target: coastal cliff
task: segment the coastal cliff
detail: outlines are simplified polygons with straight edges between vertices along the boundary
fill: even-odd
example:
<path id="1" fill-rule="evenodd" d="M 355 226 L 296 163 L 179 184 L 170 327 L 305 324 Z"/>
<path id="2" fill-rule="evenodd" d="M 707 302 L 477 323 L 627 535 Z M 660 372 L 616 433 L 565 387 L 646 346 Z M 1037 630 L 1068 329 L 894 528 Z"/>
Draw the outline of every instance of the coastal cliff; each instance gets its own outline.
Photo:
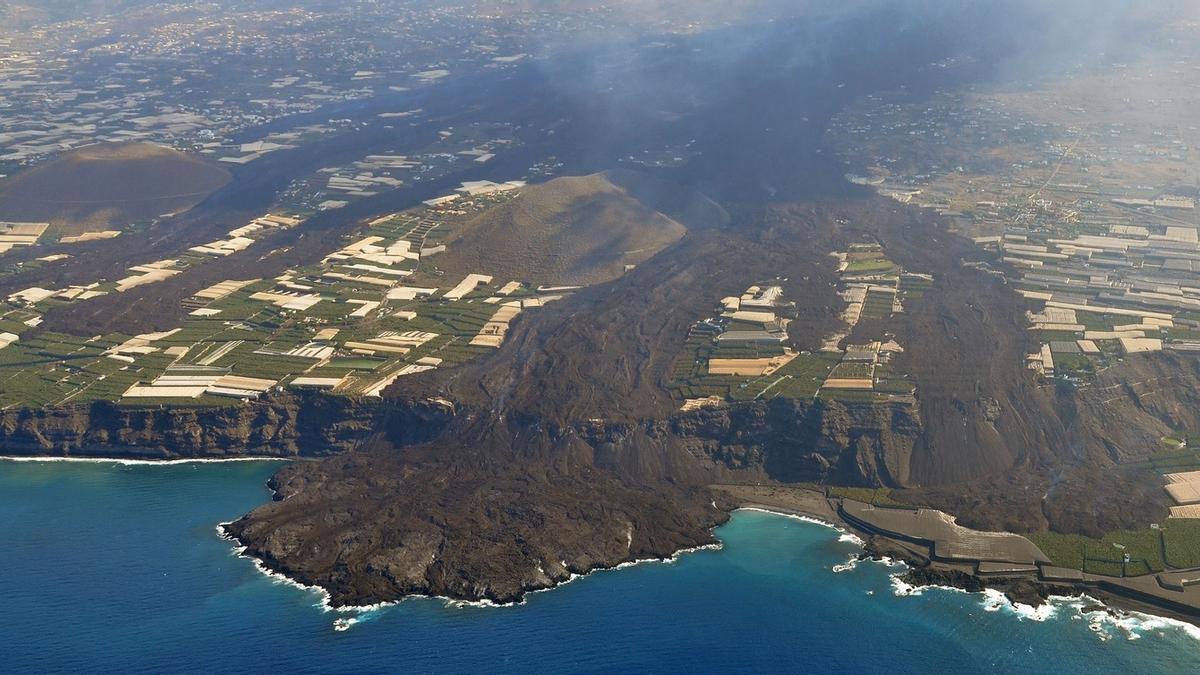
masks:
<path id="1" fill-rule="evenodd" d="M 0 453 L 17 456 L 105 457 L 156 459 L 209 458 L 248 456 L 281 457 L 324 457 L 350 451 L 380 433 L 398 447 L 434 438 L 450 420 L 463 413 L 447 401 L 358 399 L 315 392 L 272 393 L 260 399 L 236 402 L 224 407 L 126 407 L 104 402 L 38 409 L 0 410 Z M 647 478 L 660 478 L 687 467 L 694 479 L 741 474 L 752 479 L 900 487 L 914 441 L 921 431 L 918 413 L 912 405 L 848 405 L 836 402 L 775 399 L 742 403 L 640 422 L 586 421 L 569 428 L 593 449 L 596 465 Z M 687 462 L 676 462 L 670 471 L 658 463 L 649 446 L 668 446 Z"/>
<path id="2" fill-rule="evenodd" d="M 707 481 L 727 479 L 817 483 L 871 487 L 902 487 L 906 484 L 913 445 L 923 432 L 918 409 L 909 402 L 879 404 L 849 403 L 820 399 L 805 401 L 779 398 L 731 404 L 639 423 L 609 423 L 594 421 L 578 426 L 579 435 L 594 448 L 598 464 L 644 474 L 652 468 L 645 463 L 656 454 L 643 446 L 648 443 L 673 447 L 697 461 L 695 470 L 705 473 Z"/>
<path id="3" fill-rule="evenodd" d="M 438 404 L 410 406 L 401 411 L 376 399 L 355 399 L 316 392 L 276 393 L 254 400 L 234 402 L 224 407 L 165 407 L 144 408 L 120 406 L 106 402 L 37 409 L 24 408 L 0 411 L 0 454 L 19 456 L 132 458 L 149 459 L 210 459 L 232 457 L 325 457 L 350 450 L 380 430 L 390 430 L 398 439 L 418 439 L 437 430 L 453 412 Z"/>
<path id="4" fill-rule="evenodd" d="M 334 604 L 364 604 L 415 593 L 507 602 L 580 573 L 712 542 L 711 528 L 728 516 L 709 486 L 722 483 L 811 484 L 894 488 L 894 499 L 951 512 L 966 526 L 988 531 L 1092 533 L 1139 526 L 1165 517 L 1165 498 L 1157 475 L 1127 462 L 1148 456 L 1168 427 L 1195 429 L 1200 371 L 1176 355 L 1137 356 L 1077 387 L 1040 383 L 1023 365 L 1030 346 L 1023 303 L 1001 280 L 960 262 L 974 251 L 969 241 L 943 235 L 928 213 L 868 198 L 845 205 L 804 204 L 771 209 L 730 230 L 697 230 L 615 281 L 581 290 L 515 322 L 501 349 L 460 366 L 400 378 L 374 403 L 327 400 L 320 394 L 248 403 L 239 411 L 126 412 L 102 407 L 87 421 L 77 412 L 6 412 L 0 446 L 13 453 L 76 454 L 132 447 L 145 456 L 222 456 L 237 452 L 330 458 L 285 466 L 273 482 L 278 498 L 227 526 L 226 531 L 271 569 L 330 591 Z M 711 300 L 787 272 L 786 296 L 796 298 L 798 318 L 788 330 L 793 349 L 815 349 L 840 322 L 830 252 L 866 238 L 878 240 L 899 265 L 933 274 L 934 284 L 893 323 L 896 340 L 906 348 L 893 365 L 912 376 L 917 395 L 879 403 L 772 399 L 737 403 L 681 414 L 667 387 L 679 348 L 696 318 L 709 312 Z M 1109 390 L 1108 379 L 1142 385 Z"/>
<path id="5" fill-rule="evenodd" d="M 479 408 L 459 407 L 439 437 L 429 442 L 407 443 L 400 427 L 373 437 L 355 450 L 326 461 L 285 466 L 271 482 L 276 499 L 223 528 L 269 569 L 329 591 L 332 605 L 361 605 L 415 594 L 504 603 L 519 601 L 527 592 L 556 585 L 577 574 L 639 560 L 667 558 L 684 549 L 715 543 L 710 530 L 726 520 L 730 505 L 707 487 L 715 483 L 774 483 L 773 473 L 783 471 L 794 479 L 821 481 L 838 476 L 869 485 L 879 474 L 859 469 L 901 464 L 920 426 L 900 407 L 775 400 L 750 402 L 638 422 L 591 420 L 566 426 L 529 416 L 502 416 Z"/>
<path id="6" fill-rule="evenodd" d="M 56 408 L 7 410 L 0 413 L 0 450 L 7 454 L 58 456 L 129 457 L 160 459 L 213 458 L 236 456 L 325 456 L 346 450 L 370 434 L 377 406 L 315 393 L 275 394 L 260 400 L 239 402 L 220 408 L 196 408 L 174 407 L 132 408 L 102 402 Z"/>

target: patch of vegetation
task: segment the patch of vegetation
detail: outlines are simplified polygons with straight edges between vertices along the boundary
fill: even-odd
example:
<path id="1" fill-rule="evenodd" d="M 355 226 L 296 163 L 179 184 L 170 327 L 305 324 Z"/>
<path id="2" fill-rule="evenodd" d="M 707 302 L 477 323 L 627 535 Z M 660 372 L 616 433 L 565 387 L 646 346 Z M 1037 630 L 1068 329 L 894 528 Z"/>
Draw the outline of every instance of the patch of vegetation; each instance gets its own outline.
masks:
<path id="1" fill-rule="evenodd" d="M 871 364 L 858 362 L 842 362 L 835 367 L 829 377 L 833 379 L 867 379 L 872 377 L 873 372 L 873 368 Z"/>
<path id="2" fill-rule="evenodd" d="M 877 403 L 880 399 L 873 391 L 865 390 L 835 389 L 822 389 L 820 392 L 820 398 L 848 403 Z"/>
<path id="3" fill-rule="evenodd" d="M 747 359 L 768 358 L 784 355 L 784 350 L 781 344 L 730 343 L 715 343 L 707 353 L 707 358 L 712 359 L 718 358 L 723 359 Z"/>
<path id="4" fill-rule="evenodd" d="M 1119 317 L 1115 315 L 1107 314 L 1102 314 L 1091 312 L 1077 311 L 1076 314 L 1077 323 L 1084 326 L 1087 331 L 1111 331 L 1115 325 L 1121 325 L 1133 322 L 1132 317 Z"/>
<path id="5" fill-rule="evenodd" d="M 1200 567 L 1200 519 L 1169 519 L 1162 529 L 1165 552 L 1165 561 L 1170 568 L 1185 568 Z"/>
<path id="6" fill-rule="evenodd" d="M 893 271 L 897 269 L 896 265 L 889 260 L 882 258 L 861 260 L 848 262 L 845 272 L 849 274 L 872 274 Z"/>
<path id="7" fill-rule="evenodd" d="M 1095 375 L 1095 364 L 1086 356 L 1082 354 L 1070 353 L 1054 354 L 1055 371 L 1057 374 L 1085 378 L 1089 378 Z"/>
<path id="8" fill-rule="evenodd" d="M 917 301 L 932 287 L 933 281 L 920 276 L 909 274 L 905 274 L 900 277 L 899 289 L 902 294 L 902 301 Z"/>
<path id="9" fill-rule="evenodd" d="M 1100 540 L 1081 535 L 1046 532 L 1026 536 L 1043 551 L 1056 566 L 1082 570 L 1089 573 L 1113 576 L 1132 576 L 1162 571 L 1168 567 L 1163 557 L 1164 547 L 1163 537 L 1165 530 L 1147 528 L 1143 530 L 1129 530 L 1106 533 Z M 1190 555 L 1194 533 L 1187 529 L 1179 538 L 1180 558 Z M 1130 559 L 1128 565 L 1123 562 L 1126 553 Z M 1200 551 L 1200 539 L 1196 539 L 1197 550 Z M 1200 534 L 1200 528 L 1196 528 L 1196 534 Z"/>
<path id="10" fill-rule="evenodd" d="M 124 399 L 116 403 L 120 407 L 126 409 L 167 408 L 178 409 L 186 409 L 236 407 L 240 405 L 241 401 L 235 398 L 219 396 L 202 395 L 198 397 L 189 399 L 185 398 L 150 398 Z"/>
<path id="11" fill-rule="evenodd" d="M 379 359 L 364 357 L 346 357 L 332 359 L 324 366 L 331 369 L 354 370 L 374 370 L 380 367 L 386 363 L 386 359 Z"/>
<path id="12" fill-rule="evenodd" d="M 1178 443 L 1179 439 L 1168 438 L 1164 439 L 1164 449 L 1153 454 L 1147 461 L 1132 463 L 1128 466 L 1140 468 L 1150 468 L 1164 474 L 1196 470 L 1200 470 L 1200 446 L 1192 447 L 1180 447 Z"/>
<path id="13" fill-rule="evenodd" d="M 892 492 L 890 488 L 831 487 L 830 487 L 827 491 L 830 495 L 883 507 L 894 508 L 916 508 L 895 500 L 891 496 Z"/>
<path id="14" fill-rule="evenodd" d="M 909 380 L 903 377 L 890 377 L 888 378 L 877 379 L 874 389 L 878 394 L 905 395 L 912 394 L 916 385 Z"/>
<path id="15" fill-rule="evenodd" d="M 1059 341 L 1072 342 L 1080 338 L 1082 334 L 1065 331 L 1040 330 L 1032 332 L 1040 342 L 1050 342 Z"/>
<path id="16" fill-rule="evenodd" d="M 774 378 L 787 378 L 780 381 L 763 394 L 767 398 L 781 397 L 802 400 L 813 399 L 840 357 L 840 353 L 816 352 L 808 354 L 801 354 L 774 374 Z"/>
<path id="17" fill-rule="evenodd" d="M 872 291 L 867 293 L 862 310 L 861 318 L 866 319 L 872 319 L 881 320 L 889 318 L 892 314 L 892 307 L 895 296 L 891 293 Z"/>

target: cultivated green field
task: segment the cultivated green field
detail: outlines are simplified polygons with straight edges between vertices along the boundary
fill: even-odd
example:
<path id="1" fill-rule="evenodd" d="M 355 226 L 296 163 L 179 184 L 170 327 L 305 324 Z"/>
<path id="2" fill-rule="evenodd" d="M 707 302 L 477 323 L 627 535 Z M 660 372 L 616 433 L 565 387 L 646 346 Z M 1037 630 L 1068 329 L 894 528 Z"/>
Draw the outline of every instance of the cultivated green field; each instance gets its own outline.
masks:
<path id="1" fill-rule="evenodd" d="M 367 260 L 358 257 L 360 242 L 370 236 L 373 254 L 393 247 L 435 245 L 453 230 L 453 221 L 419 208 L 364 226 L 340 240 L 344 252 L 321 263 L 289 270 L 285 279 L 261 279 L 213 301 L 195 297 L 183 301 L 190 313 L 172 334 L 125 346 L 131 335 L 82 337 L 41 331 L 37 327 L 42 311 L 72 300 L 56 297 L 28 306 L 13 300 L 0 305 L 0 332 L 17 334 L 19 341 L 0 349 L 0 408 L 40 407 L 110 400 L 124 405 L 208 407 L 236 404 L 237 399 L 206 394 L 192 398 L 123 396 L 134 385 L 150 385 L 161 376 L 185 377 L 234 375 L 286 385 L 298 376 L 344 379 L 336 393 L 359 395 L 421 358 L 441 359 L 440 368 L 460 364 L 495 350 L 469 344 L 499 309 L 499 303 L 483 302 L 496 294 L 498 284 L 483 285 L 459 301 L 449 302 L 439 296 L 460 279 L 447 279 L 437 284 L 438 292 L 412 300 L 387 300 L 389 286 L 407 284 L 406 274 L 428 273 L 437 263 L 406 256 Z M 510 199 L 512 195 L 502 194 L 456 202 L 457 218 Z M 190 253 L 178 257 L 175 268 L 184 270 L 207 263 L 211 257 Z M 538 296 L 534 290 L 523 287 L 499 301 L 510 302 Z M 281 306 L 294 298 L 319 298 L 306 309 L 288 309 Z M 96 289 L 114 291 L 115 283 L 103 280 Z M 414 342 L 393 343 L 405 335 L 421 335 Z"/>

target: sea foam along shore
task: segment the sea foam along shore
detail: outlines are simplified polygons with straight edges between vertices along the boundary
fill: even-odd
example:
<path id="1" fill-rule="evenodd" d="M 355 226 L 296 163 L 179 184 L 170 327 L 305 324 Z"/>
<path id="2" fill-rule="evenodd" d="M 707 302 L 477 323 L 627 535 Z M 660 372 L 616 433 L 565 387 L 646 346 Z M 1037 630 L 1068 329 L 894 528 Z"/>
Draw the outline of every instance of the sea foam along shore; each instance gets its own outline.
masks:
<path id="1" fill-rule="evenodd" d="M 411 599 L 429 599 L 442 601 L 447 607 L 462 608 L 498 608 L 525 605 L 529 595 L 553 590 L 581 578 L 600 572 L 622 569 L 643 563 L 673 563 L 684 555 L 704 550 L 720 550 L 723 545 L 719 542 L 682 549 L 667 557 L 639 559 L 625 562 L 609 567 L 597 567 L 583 574 L 572 573 L 564 580 L 549 586 L 528 591 L 520 601 L 509 603 L 497 603 L 487 599 L 473 600 L 456 599 L 444 596 L 413 594 L 394 601 L 386 601 L 365 605 L 332 606 L 330 593 L 320 586 L 305 584 L 267 567 L 262 560 L 247 553 L 247 547 L 242 545 L 224 530 L 228 522 L 216 525 L 218 537 L 236 544 L 231 548 L 235 555 L 250 561 L 259 572 L 278 583 L 313 593 L 321 599 L 317 605 L 325 612 L 360 615 L 373 613 Z M 359 616 L 337 618 L 334 622 L 335 630 L 344 631 L 359 621 Z"/>
<path id="2" fill-rule="evenodd" d="M 1138 611 L 1113 608 L 1096 598 L 1085 594 L 1078 596 L 1049 596 L 1045 604 L 1037 607 L 1012 602 L 1001 592 L 995 589 L 984 589 L 981 603 L 984 611 L 1009 613 L 1019 620 L 1042 622 L 1061 616 L 1060 611 L 1067 610 L 1065 619 L 1086 621 L 1090 630 L 1102 641 L 1107 641 L 1119 634 L 1130 640 L 1138 639 L 1147 632 L 1167 629 L 1176 630 L 1200 642 L 1200 627 L 1185 621 L 1143 613 Z M 959 590 L 936 586 L 940 590 Z"/>
<path id="3" fill-rule="evenodd" d="M 1200 641 L 1200 627 L 1184 621 L 1133 611 L 1124 611 L 1120 612 L 1095 610 L 1085 611 L 1085 608 L 1102 606 L 1101 602 L 1090 596 L 1084 595 L 1077 597 L 1051 596 L 1049 602 L 1057 608 L 1064 607 L 1075 611 L 1070 619 L 1087 621 L 1090 629 L 1102 640 L 1112 639 L 1114 633 L 1109 630 L 1114 629 L 1130 640 L 1139 639 L 1144 633 L 1156 630 L 1173 629 L 1184 633 L 1194 640 Z"/>
<path id="4" fill-rule="evenodd" d="M 816 515 L 799 512 L 791 512 L 775 510 L 759 506 L 745 506 L 734 509 L 734 512 L 745 511 L 764 513 L 779 517 L 787 518 L 811 524 L 819 525 L 833 530 L 839 533 L 838 541 L 841 542 L 854 544 L 861 548 L 865 547 L 865 542 L 858 536 L 842 527 Z M 858 561 L 859 556 L 851 555 L 847 561 L 833 566 L 831 571 L 838 573 L 849 571 L 854 569 Z"/>
<path id="5" fill-rule="evenodd" d="M 979 594 L 981 608 L 987 612 L 1001 612 L 1022 621 L 1044 622 L 1060 616 L 1060 610 L 1068 610 L 1067 620 L 1087 620 L 1090 629 L 1103 641 L 1115 637 L 1109 629 L 1115 629 L 1131 640 L 1139 638 L 1141 634 L 1152 630 L 1173 629 L 1178 630 L 1200 642 L 1200 627 L 1185 621 L 1114 607 L 1097 598 L 1084 594 L 1077 596 L 1050 595 L 1042 605 L 1034 606 L 1012 601 L 1004 592 L 994 588 L 986 588 Z M 970 591 L 958 587 L 934 584 L 919 586 L 906 582 L 901 576 L 908 565 L 901 561 L 885 558 L 877 562 L 902 569 L 889 577 L 893 592 L 896 597 L 919 597 L 927 591 L 973 595 Z"/>
<path id="6" fill-rule="evenodd" d="M 1147 631 L 1167 628 L 1178 629 L 1200 642 L 1200 628 L 1187 622 L 1133 611 L 1110 610 L 1099 601 L 1086 595 L 1076 597 L 1051 596 L 1043 607 L 1034 607 L 1012 602 L 1000 591 L 986 588 L 981 597 L 980 603 L 986 612 L 1003 611 L 1020 620 L 1045 621 L 1057 615 L 1059 608 L 1075 609 L 1072 619 L 1087 618 L 1090 628 L 1102 640 L 1112 639 L 1108 628 L 1114 628 L 1132 640 Z M 319 597 L 322 611 L 343 614 L 332 623 L 335 630 L 346 631 L 364 617 L 409 599 L 430 599 L 443 601 L 448 608 L 497 608 L 525 605 L 526 597 L 518 602 L 501 604 L 486 600 L 471 601 L 440 596 L 411 595 L 399 600 L 363 605 L 335 607 L 330 603 L 330 594 L 323 588 L 299 582 L 281 573 L 271 570 L 259 559 L 246 553 L 246 546 L 236 545 L 232 549 L 235 554 L 252 562 L 255 569 L 275 582 L 313 593 Z M 629 561 L 610 567 L 598 568 L 582 574 L 573 573 L 565 580 L 548 587 L 529 591 L 526 595 L 550 591 L 595 573 L 623 569 L 646 563 L 673 563 L 689 553 L 705 550 L 721 550 L 723 545 L 719 542 L 680 550 L 670 556 Z M 908 566 L 903 562 L 886 558 L 877 562 L 891 568 L 900 568 L 890 577 L 894 595 L 917 597 L 927 590 L 966 594 L 965 590 L 950 586 L 933 585 L 917 587 L 903 581 L 901 575 Z M 814 515 L 782 512 L 760 507 L 742 507 L 734 510 L 758 512 L 826 527 L 839 533 L 839 541 L 856 544 L 861 547 L 864 543 L 857 535 Z M 236 540 L 225 532 L 223 523 L 215 528 L 221 538 L 236 544 Z M 1083 608 L 1090 606 L 1104 606 L 1105 610 L 1083 613 Z"/>
<path id="7" fill-rule="evenodd" d="M 0 455 L 0 461 L 4 461 L 24 463 L 75 463 L 98 464 L 116 464 L 126 466 L 171 466 L 197 463 L 219 463 L 276 461 L 281 462 L 294 461 L 294 458 L 263 456 L 245 456 L 221 458 L 140 459 L 91 457 L 14 456 L 8 456 Z"/>
<path id="8" fill-rule="evenodd" d="M 1020 620 L 1044 622 L 1058 615 L 1060 609 L 1074 610 L 1069 619 L 1074 620 L 1086 619 L 1091 630 L 1102 640 L 1112 639 L 1113 633 L 1108 629 L 1114 629 L 1131 640 L 1139 638 L 1141 634 L 1152 630 L 1173 629 L 1180 631 L 1200 642 L 1200 627 L 1184 621 L 1130 610 L 1115 609 L 1088 595 L 1074 596 L 1050 596 L 1045 604 L 1039 607 L 1013 602 L 1002 592 L 996 589 L 984 589 L 980 602 L 984 610 L 990 612 L 1005 612 Z M 904 581 L 901 574 L 909 567 L 905 562 L 884 558 L 876 562 L 891 568 L 900 568 L 889 577 L 895 596 L 917 597 L 927 590 L 967 594 L 966 590 L 951 586 L 931 585 L 918 587 Z M 735 511 L 756 511 L 828 527 L 840 533 L 839 540 L 863 546 L 865 542 L 856 535 L 815 515 L 783 512 L 761 507 L 742 507 Z M 850 562 L 833 566 L 834 573 L 853 570 L 858 557 L 853 555 Z M 1084 612 L 1085 607 L 1102 607 L 1103 609 Z"/>
<path id="9" fill-rule="evenodd" d="M 246 553 L 247 547 L 240 544 L 224 530 L 228 522 L 219 524 L 215 530 L 223 540 L 234 542 L 232 550 L 236 556 L 250 560 L 259 572 L 276 582 L 315 594 L 319 597 L 318 606 L 325 612 L 360 615 L 372 613 L 398 604 L 406 600 L 423 598 L 443 601 L 447 607 L 464 608 L 494 608 L 525 605 L 529 595 L 551 591 L 577 580 L 596 573 L 623 569 L 645 563 L 673 563 L 685 555 L 705 550 L 722 550 L 723 544 L 719 542 L 681 549 L 666 557 L 652 557 L 623 562 L 613 566 L 595 568 L 584 573 L 571 573 L 565 580 L 546 587 L 528 591 L 520 601 L 509 603 L 497 603 L 486 599 L 474 600 L 457 599 L 444 596 L 410 595 L 395 601 L 387 601 L 365 605 L 332 606 L 330 593 L 320 586 L 305 584 L 267 567 L 261 559 Z M 734 510 L 760 512 L 827 527 L 840 533 L 839 540 L 864 545 L 859 537 L 832 523 L 812 515 L 781 512 L 748 505 Z M 342 617 L 334 621 L 335 630 L 344 631 L 359 621 L 357 617 Z"/>
<path id="10" fill-rule="evenodd" d="M 839 532 L 839 541 L 857 544 L 862 547 L 865 543 L 861 538 L 838 525 L 818 516 L 804 513 L 775 510 L 759 506 L 745 506 L 736 508 L 734 512 L 743 511 L 758 512 L 823 526 Z"/>

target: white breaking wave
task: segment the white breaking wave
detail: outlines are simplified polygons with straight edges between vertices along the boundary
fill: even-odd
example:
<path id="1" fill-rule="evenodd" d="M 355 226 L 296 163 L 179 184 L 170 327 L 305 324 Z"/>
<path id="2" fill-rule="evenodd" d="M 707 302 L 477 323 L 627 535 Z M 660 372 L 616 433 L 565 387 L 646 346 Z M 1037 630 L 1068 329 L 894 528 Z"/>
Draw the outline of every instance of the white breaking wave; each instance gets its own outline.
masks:
<path id="1" fill-rule="evenodd" d="M 898 574 L 890 577 L 890 581 L 894 595 L 898 597 L 917 596 L 922 595 L 924 588 L 910 584 L 905 581 Z"/>
<path id="2" fill-rule="evenodd" d="M 363 613 L 376 611 L 397 604 L 396 602 L 384 602 L 367 605 L 357 605 L 334 607 L 331 603 L 331 596 L 328 591 L 318 586 L 305 584 L 283 574 L 270 569 L 259 559 L 246 553 L 247 547 L 240 545 L 235 545 L 232 549 L 236 556 L 251 561 L 256 569 L 276 583 L 293 587 L 316 595 L 321 599 L 317 605 L 325 612 L 352 613 Z M 223 540 L 237 542 L 232 536 L 225 532 L 224 527 L 231 523 L 221 523 L 215 528 L 218 534 Z M 345 624 L 341 631 L 347 628 L 352 624 Z"/>
<path id="3" fill-rule="evenodd" d="M 580 579 L 599 573 L 624 569 L 649 563 L 673 564 L 683 556 L 692 553 L 704 550 L 721 550 L 724 545 L 720 542 L 677 550 L 671 556 L 659 558 L 646 558 L 623 562 L 611 567 L 598 567 L 585 573 L 569 573 L 568 577 L 562 581 L 557 582 L 552 586 L 527 591 L 520 601 L 508 603 L 498 603 L 488 600 L 470 600 L 454 599 L 441 596 L 408 596 L 417 598 L 424 597 L 430 597 L 444 601 L 447 606 L 458 608 L 472 607 L 483 608 L 492 608 L 521 606 L 527 603 L 528 596 L 539 593 L 549 592 Z M 565 560 L 561 566 L 566 567 Z"/>
<path id="4" fill-rule="evenodd" d="M 1139 639 L 1145 634 L 1170 630 L 1184 633 L 1194 640 L 1200 641 L 1200 627 L 1183 621 L 1131 611 L 1105 609 L 1083 613 L 1083 608 L 1090 606 L 1104 606 L 1098 600 L 1086 595 L 1077 597 L 1051 596 L 1048 601 L 1075 611 L 1071 615 L 1072 620 L 1086 620 L 1091 630 L 1102 640 L 1108 640 L 1119 635 L 1129 640 Z"/>
<path id="5" fill-rule="evenodd" d="M 1064 618 L 1087 621 L 1089 629 L 1103 642 L 1119 636 L 1129 640 L 1135 640 L 1148 633 L 1169 631 L 1178 631 L 1200 642 L 1200 627 L 1183 621 L 1136 612 L 1110 608 L 1100 601 L 1089 596 L 1050 596 L 1042 606 L 1036 607 L 1011 601 L 1003 592 L 996 589 L 984 589 L 980 603 L 984 611 L 1004 613 L 1019 620 L 1027 620 L 1042 623 L 1054 618 Z M 921 596 L 925 589 L 963 593 L 968 591 L 954 587 L 936 585 L 920 587 L 907 583 L 897 574 L 891 576 L 890 581 L 895 595 L 899 597 Z M 1081 611 L 1088 606 L 1098 606 L 1102 609 L 1086 613 Z"/>
<path id="6" fill-rule="evenodd" d="M 258 558 L 246 553 L 247 547 L 239 544 L 232 547 L 234 555 L 251 561 L 255 569 L 276 583 L 293 587 L 317 595 L 320 601 L 316 604 L 322 611 L 357 615 L 350 617 L 342 617 L 334 620 L 333 627 L 337 632 L 345 631 L 362 621 L 364 615 L 378 612 L 410 599 L 429 599 L 442 601 L 447 608 L 496 608 L 526 605 L 528 595 L 553 590 L 563 585 L 598 572 L 622 569 L 645 563 L 654 562 L 672 564 L 684 555 L 703 550 L 722 550 L 723 544 L 718 542 L 679 550 L 666 558 L 648 558 L 625 562 L 611 567 L 597 568 L 585 574 L 571 573 L 568 578 L 549 587 L 528 591 L 520 601 L 509 603 L 497 603 L 487 599 L 471 600 L 457 599 L 444 596 L 410 595 L 395 601 L 388 601 L 365 605 L 351 605 L 335 607 L 331 604 L 331 593 L 318 586 L 305 584 L 269 568 Z M 235 538 L 225 532 L 224 526 L 231 523 L 220 523 L 215 529 L 223 540 L 236 542 Z"/>
<path id="7" fill-rule="evenodd" d="M 864 540 L 852 533 L 843 531 L 843 533 L 838 537 L 838 541 L 844 543 L 851 543 L 860 546 L 865 546 Z"/>
<path id="8" fill-rule="evenodd" d="M 834 573 L 840 573 L 852 571 L 857 567 L 858 562 L 860 562 L 858 554 L 851 554 L 845 563 L 837 564 L 833 565 L 831 569 Z M 842 541 L 840 537 L 838 541 Z"/>
<path id="9" fill-rule="evenodd" d="M 27 463 L 75 463 L 98 464 L 114 464 L 126 466 L 169 466 L 186 464 L 277 461 L 288 461 L 292 458 L 261 456 L 252 456 L 221 458 L 188 458 L 156 460 L 152 459 L 95 458 L 89 457 L 45 457 L 35 456 L 29 457 L 7 456 L 0 456 L 0 461 Z"/>
<path id="10" fill-rule="evenodd" d="M 861 547 L 865 546 L 865 542 L 855 534 L 835 524 L 815 516 L 781 512 L 759 507 L 740 507 L 734 511 L 747 511 L 758 512 L 818 525 L 832 529 L 839 533 L 838 542 L 851 543 Z"/>
<path id="11" fill-rule="evenodd" d="M 1058 609 L 1065 606 L 1075 610 L 1073 618 L 1078 619 L 1086 616 L 1091 630 L 1102 640 L 1112 639 L 1110 628 L 1118 631 L 1130 640 L 1137 639 L 1143 634 L 1154 631 L 1177 630 L 1200 642 L 1200 627 L 1183 621 L 1131 611 L 1114 610 L 1111 614 L 1107 605 L 1087 595 L 1076 597 L 1052 596 L 1040 607 L 1011 602 L 1004 593 L 995 589 L 984 589 L 981 604 L 985 611 L 1007 613 L 1021 620 L 1044 622 L 1057 615 Z M 917 586 L 902 580 L 903 570 L 889 576 L 893 594 L 898 597 L 919 597 L 927 589 L 960 593 L 969 593 L 964 589 L 950 586 L 936 585 Z M 815 517 L 773 511 L 756 507 L 745 507 L 736 510 L 761 512 L 823 526 L 839 532 L 838 541 L 863 545 L 862 539 L 838 526 Z M 837 573 L 853 571 L 860 560 L 854 555 L 845 563 L 833 565 L 832 570 Z M 886 557 L 868 561 L 891 568 L 909 568 L 905 562 Z M 1103 606 L 1106 611 L 1097 611 L 1084 615 L 1080 610 L 1087 604 Z M 874 595 L 874 591 L 867 591 L 867 595 Z"/>
<path id="12" fill-rule="evenodd" d="M 1051 596 L 1041 608 L 1011 602 L 1002 591 L 986 588 L 982 593 L 981 605 L 984 611 L 1005 613 L 1023 620 L 1044 622 L 1058 615 L 1059 608 L 1075 609 L 1071 616 L 1073 620 L 1086 619 L 1092 632 L 1101 640 L 1113 639 L 1113 630 L 1131 640 L 1154 631 L 1177 630 L 1200 642 L 1200 627 L 1178 620 L 1130 611 L 1099 611 L 1083 614 L 1080 610 L 1090 604 L 1104 606 L 1101 602 L 1086 595 L 1078 597 Z M 722 550 L 723 543 L 717 543 L 682 549 L 668 557 L 639 559 L 604 568 L 597 568 L 585 574 L 571 573 L 568 578 L 550 587 L 529 591 L 520 602 L 500 604 L 486 599 L 470 601 L 439 596 L 410 595 L 400 600 L 354 606 L 332 607 L 330 594 L 322 588 L 304 584 L 266 567 L 262 560 L 246 554 L 246 547 L 238 545 L 232 549 L 237 556 L 250 560 L 257 570 L 277 583 L 288 585 L 317 595 L 321 599 L 317 604 L 323 611 L 355 615 L 334 619 L 333 628 L 337 631 L 345 631 L 362 621 L 365 614 L 374 613 L 414 597 L 442 600 L 447 607 L 462 608 L 493 608 L 525 605 L 528 595 L 552 590 L 595 573 L 623 569 L 645 563 L 659 563 L 672 564 L 686 554 L 704 550 Z M 888 576 L 894 595 L 898 597 L 919 597 L 927 590 L 969 593 L 961 588 L 937 585 L 918 586 L 902 580 L 903 570 Z M 756 511 L 827 527 L 841 533 L 839 541 L 854 541 L 861 544 L 861 539 L 835 525 L 814 517 L 770 511 L 766 509 L 748 507 L 737 510 Z M 891 568 L 908 568 L 904 562 L 885 557 L 869 561 Z M 854 556 L 846 563 L 834 566 L 835 573 L 854 570 L 859 560 Z M 224 530 L 225 522 L 215 528 L 222 539 L 234 541 Z M 867 595 L 875 595 L 869 589 Z"/>
<path id="13" fill-rule="evenodd" d="M 853 557 L 845 563 L 836 564 L 831 567 L 831 571 L 835 573 L 840 573 L 852 571 L 856 568 L 858 561 L 856 557 Z"/>
<path id="14" fill-rule="evenodd" d="M 1004 611 L 1015 616 L 1020 620 L 1030 620 L 1038 622 L 1044 622 L 1057 615 L 1057 609 L 1054 603 L 1047 602 L 1038 607 L 1011 601 L 1002 591 L 988 588 L 982 592 L 983 597 L 982 604 L 985 611 L 993 612 Z"/>

